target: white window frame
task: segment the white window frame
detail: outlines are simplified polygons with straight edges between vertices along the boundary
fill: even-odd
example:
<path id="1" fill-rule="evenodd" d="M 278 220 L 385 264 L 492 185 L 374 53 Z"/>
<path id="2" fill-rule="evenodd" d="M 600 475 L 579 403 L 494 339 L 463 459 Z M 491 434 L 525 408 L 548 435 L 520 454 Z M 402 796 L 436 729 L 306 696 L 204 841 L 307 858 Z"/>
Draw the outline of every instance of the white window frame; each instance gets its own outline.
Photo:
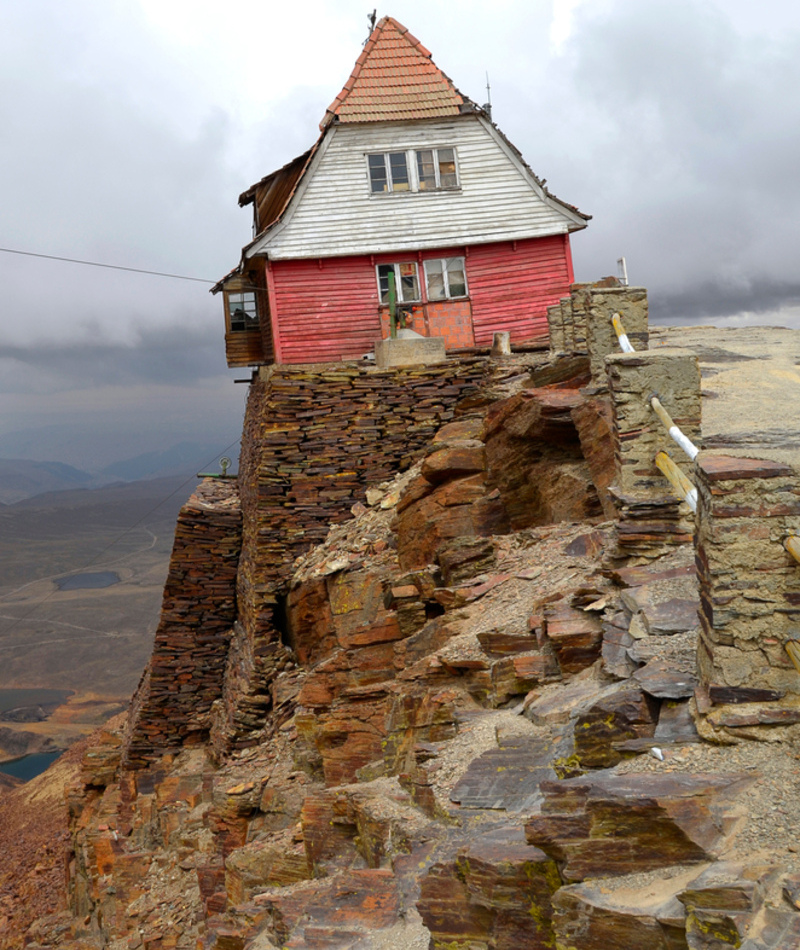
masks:
<path id="1" fill-rule="evenodd" d="M 402 260 L 394 262 L 382 262 L 375 265 L 376 278 L 378 289 L 378 300 L 380 306 L 388 306 L 388 300 L 383 300 L 380 279 L 380 267 L 392 267 L 395 275 L 396 304 L 420 303 L 422 299 L 422 289 L 420 281 L 419 267 L 416 261 L 408 260 Z M 401 265 L 413 265 L 415 271 L 415 275 L 418 295 L 413 298 L 405 298 L 402 293 L 403 289 L 400 272 Z"/>
<path id="2" fill-rule="evenodd" d="M 436 303 L 444 300 L 459 299 L 466 299 L 469 295 L 469 290 L 467 280 L 466 265 L 466 261 L 465 257 L 451 257 L 447 258 L 429 258 L 424 261 L 425 283 L 426 296 L 429 302 Z M 441 274 L 443 280 L 445 292 L 445 297 L 440 297 L 432 298 L 429 289 L 429 276 L 428 265 L 435 262 L 442 265 Z M 456 295 L 450 293 L 449 278 L 447 268 L 448 261 L 459 261 L 461 265 L 461 272 L 463 273 L 465 293 Z"/>
<path id="3" fill-rule="evenodd" d="M 367 175 L 371 195 L 383 196 L 393 194 L 406 194 L 414 190 L 415 179 L 409 166 L 409 155 L 407 150 L 399 149 L 393 149 L 380 152 L 371 152 L 366 154 L 365 159 L 367 166 Z M 402 154 L 405 158 L 407 188 L 395 189 L 391 166 L 390 156 L 394 154 Z M 372 170 L 370 164 L 370 158 L 378 156 L 383 159 L 384 170 L 386 178 L 387 187 L 386 191 L 373 190 Z"/>
<path id="4" fill-rule="evenodd" d="M 363 153 L 366 167 L 368 188 L 370 197 L 384 198 L 388 196 L 415 194 L 439 194 L 460 191 L 461 187 L 457 148 L 453 146 L 439 146 L 427 148 L 388 149 Z M 417 154 L 424 151 L 432 151 L 436 184 L 434 188 L 421 189 Z M 442 187 L 438 153 L 445 149 L 452 149 L 456 180 L 456 185 Z M 404 154 L 408 184 L 408 188 L 395 190 L 391 170 L 391 164 L 389 156 L 393 154 Z M 370 157 L 382 156 L 387 185 L 387 191 L 373 191 Z"/>
<path id="5" fill-rule="evenodd" d="M 438 147 L 414 149 L 413 154 L 414 160 L 413 162 L 416 186 L 416 190 L 422 193 L 427 193 L 431 191 L 450 191 L 457 190 L 460 186 L 460 180 L 458 170 L 457 152 L 455 146 L 442 146 Z M 433 189 L 422 189 L 419 174 L 419 154 L 426 151 L 431 152 L 433 157 L 433 166 L 435 181 Z M 447 185 L 443 186 L 441 183 L 441 173 L 439 157 L 439 152 L 446 150 L 453 151 L 453 162 L 456 181 L 454 185 Z"/>

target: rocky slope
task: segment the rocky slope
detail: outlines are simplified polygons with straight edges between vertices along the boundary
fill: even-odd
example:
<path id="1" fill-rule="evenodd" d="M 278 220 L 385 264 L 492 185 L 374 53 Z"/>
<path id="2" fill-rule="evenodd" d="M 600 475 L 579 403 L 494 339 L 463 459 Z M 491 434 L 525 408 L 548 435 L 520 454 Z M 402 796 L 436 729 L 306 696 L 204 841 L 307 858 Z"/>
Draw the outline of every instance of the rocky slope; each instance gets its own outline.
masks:
<path id="1" fill-rule="evenodd" d="M 800 856 L 797 851 L 798 724 L 778 723 L 760 744 L 731 728 L 730 708 L 719 704 L 718 728 L 697 716 L 694 670 L 697 596 L 691 546 L 673 542 L 639 565 L 621 558 L 610 516 L 607 410 L 601 396 L 581 392 L 583 365 L 516 367 L 490 401 L 473 400 L 436 434 L 418 463 L 395 480 L 372 488 L 323 542 L 296 561 L 280 605 L 282 647 L 287 658 L 263 687 L 270 704 L 257 729 L 232 753 L 221 752 L 196 729 L 183 731 L 184 745 L 141 768 L 122 766 L 132 740 L 124 722 L 112 723 L 89 747 L 68 790 L 67 907 L 38 905 L 38 920 L 12 906 L 0 931 L 5 946 L 93 948 L 416 948 L 510 950 L 521 948 L 786 948 L 800 945 Z"/>

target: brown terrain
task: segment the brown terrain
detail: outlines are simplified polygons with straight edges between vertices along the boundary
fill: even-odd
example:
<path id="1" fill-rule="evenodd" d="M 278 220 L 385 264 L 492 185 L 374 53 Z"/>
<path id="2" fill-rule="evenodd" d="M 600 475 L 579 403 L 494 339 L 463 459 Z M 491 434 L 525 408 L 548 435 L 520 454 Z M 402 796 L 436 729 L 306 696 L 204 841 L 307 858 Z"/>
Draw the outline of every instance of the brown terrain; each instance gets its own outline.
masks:
<path id="1" fill-rule="evenodd" d="M 609 397 L 582 357 L 529 354 L 498 360 L 464 359 L 449 374 L 401 372 L 389 382 L 354 367 L 279 372 L 251 387 L 239 484 L 208 479 L 180 513 L 153 653 L 127 716 L 117 717 L 37 779 L 0 797 L 0 831 L 4 845 L 0 946 L 115 950 L 319 948 L 434 950 L 782 949 L 800 946 L 800 725 L 795 690 L 778 706 L 732 688 L 701 689 L 697 676 L 698 588 L 690 520 L 669 496 L 628 522 L 620 519 Z M 717 451 L 796 464 L 800 419 L 800 332 L 784 330 L 650 330 L 650 349 L 677 342 L 698 354 L 702 375 L 702 441 Z M 396 477 L 375 477 L 392 463 Z"/>
<path id="2" fill-rule="evenodd" d="M 175 516 L 196 482 L 185 484 L 185 479 L 165 478 L 92 490 L 64 491 L 40 495 L 0 508 L 0 532 L 4 540 L 0 560 L 0 689 L 63 689 L 71 692 L 65 702 L 44 718 L 33 715 L 10 716 L 0 712 L 0 761 L 47 748 L 64 748 L 126 707 L 150 654 L 173 539 Z M 113 571 L 120 580 L 107 588 L 61 590 L 58 583 L 78 573 Z"/>

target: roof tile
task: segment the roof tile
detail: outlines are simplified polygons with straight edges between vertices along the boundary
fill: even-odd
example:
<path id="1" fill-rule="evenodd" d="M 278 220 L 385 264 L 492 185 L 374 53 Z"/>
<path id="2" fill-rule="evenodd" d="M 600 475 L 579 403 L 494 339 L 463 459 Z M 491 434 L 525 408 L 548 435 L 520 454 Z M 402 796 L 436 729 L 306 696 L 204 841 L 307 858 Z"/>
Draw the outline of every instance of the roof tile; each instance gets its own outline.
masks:
<path id="1" fill-rule="evenodd" d="M 461 114 L 463 104 L 470 102 L 456 88 L 448 77 L 433 63 L 430 52 L 403 26 L 391 17 L 384 17 L 376 25 L 355 65 L 354 70 L 340 93 L 329 107 L 321 124 L 322 129 L 332 122 L 351 123 L 389 120 L 399 116 L 405 119 L 416 119 Z"/>

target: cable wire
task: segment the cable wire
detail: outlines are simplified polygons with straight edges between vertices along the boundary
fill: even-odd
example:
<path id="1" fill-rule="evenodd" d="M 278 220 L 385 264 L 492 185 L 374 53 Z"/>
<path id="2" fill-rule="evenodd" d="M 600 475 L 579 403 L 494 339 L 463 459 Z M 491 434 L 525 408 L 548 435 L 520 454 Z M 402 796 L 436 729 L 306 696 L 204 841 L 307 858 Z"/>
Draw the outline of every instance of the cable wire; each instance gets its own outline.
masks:
<path id="1" fill-rule="evenodd" d="M 0 247 L 0 252 L 70 263 L 79 264 L 148 275 L 212 284 L 216 283 L 216 281 L 193 277 L 124 266 L 51 255 L 8 248 Z"/>

